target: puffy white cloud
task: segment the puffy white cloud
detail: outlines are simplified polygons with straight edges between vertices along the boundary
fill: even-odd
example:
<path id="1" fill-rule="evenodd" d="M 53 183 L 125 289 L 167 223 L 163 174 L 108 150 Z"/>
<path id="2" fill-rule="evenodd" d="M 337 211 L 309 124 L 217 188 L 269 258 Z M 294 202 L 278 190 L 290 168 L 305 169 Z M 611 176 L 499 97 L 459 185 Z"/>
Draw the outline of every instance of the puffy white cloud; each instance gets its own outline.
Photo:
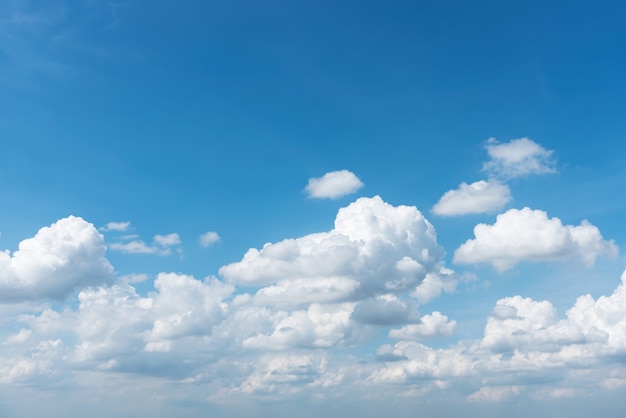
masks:
<path id="1" fill-rule="evenodd" d="M 372 198 L 361 198 L 346 207 L 340 209 L 336 217 L 334 229 L 329 232 L 315 233 L 298 238 L 265 244 L 261 250 L 251 249 L 245 254 L 242 260 L 222 267 L 218 272 L 229 282 L 249 286 L 276 285 L 259 292 L 259 297 L 284 295 L 292 299 L 311 302 L 325 300 L 340 301 L 342 297 L 349 298 L 357 294 L 370 296 L 414 290 L 428 274 L 437 275 L 449 275 L 443 264 L 443 250 L 437 243 L 435 229 L 415 207 L 405 206 L 394 207 L 377 196 Z M 289 284 L 293 280 L 302 286 L 298 296 L 298 288 Z"/>
<path id="2" fill-rule="evenodd" d="M 618 255 L 618 248 L 613 241 L 604 240 L 598 228 L 584 219 L 579 226 L 563 225 L 558 218 L 548 218 L 546 212 L 527 208 L 520 209 L 512 209 L 498 216 L 494 225 L 478 224 L 474 229 L 475 239 L 468 240 L 455 251 L 454 258 L 455 263 L 490 263 L 499 270 L 510 269 L 522 260 L 538 261 L 551 260 L 561 260 L 574 257 L 581 260 L 585 265 L 593 265 L 597 256 L 604 255 L 612 257 Z"/>
<path id="3" fill-rule="evenodd" d="M 555 162 L 552 157 L 553 151 L 547 150 L 529 138 L 514 139 L 506 143 L 498 143 L 494 138 L 490 138 L 486 147 L 490 160 L 483 164 L 483 170 L 493 175 L 507 179 L 526 176 L 532 174 L 542 174 L 555 172 Z"/>
<path id="4" fill-rule="evenodd" d="M 126 221 L 128 222 L 109 222 L 105 227 L 101 227 L 100 230 L 105 231 L 125 231 L 129 228 L 130 224 L 130 222 Z"/>
<path id="5" fill-rule="evenodd" d="M 231 296 L 234 287 L 214 279 L 199 281 L 190 276 L 167 273 L 160 273 L 154 283 L 156 292 L 146 297 L 141 297 L 131 285 L 122 284 L 94 289 L 86 289 L 79 294 L 79 309 L 68 318 L 58 320 L 69 326 L 79 337 L 73 357 L 75 362 L 93 367 L 117 370 L 132 370 L 141 366 L 147 360 L 155 367 L 163 366 L 166 373 L 170 373 L 163 362 L 184 362 L 180 354 L 191 347 L 197 350 L 195 339 L 211 335 L 216 325 L 224 320 L 228 309 L 223 300 Z M 172 352 L 169 359 L 152 358 L 163 352 Z M 199 360 L 204 354 L 195 353 Z"/>
<path id="6" fill-rule="evenodd" d="M 626 383 L 626 371 L 621 363 L 626 353 L 626 269 L 621 277 L 621 283 L 612 294 L 595 299 L 589 295 L 580 296 L 562 319 L 550 302 L 516 296 L 499 299 L 490 314 L 481 339 L 461 342 L 448 348 L 436 350 L 414 341 L 400 341 L 394 345 L 380 346 L 378 358 L 386 363 L 372 372 L 369 379 L 370 383 L 409 383 L 413 379 L 455 381 L 479 378 L 481 388 L 467 397 L 473 401 L 499 401 L 518 395 L 527 390 L 535 390 L 537 396 L 561 397 L 579 393 L 582 388 L 603 390 L 623 387 Z M 429 319 L 433 331 L 440 324 L 448 323 L 447 319 L 434 313 Z M 410 330 L 413 323 L 398 330 L 392 330 L 389 336 L 410 339 L 400 330 Z"/>
<path id="7" fill-rule="evenodd" d="M 359 189 L 364 186 L 361 180 L 353 173 L 347 170 L 328 172 L 319 178 L 313 178 L 309 179 L 307 187 L 305 189 L 310 198 L 326 198 L 335 199 L 355 192 Z"/>
<path id="8" fill-rule="evenodd" d="M 327 348 L 335 346 L 344 340 L 350 328 L 350 318 L 354 304 L 325 305 L 314 303 L 309 306 L 307 310 L 301 310 L 289 312 L 280 312 L 273 317 L 274 321 L 272 333 L 266 334 L 258 334 L 248 338 L 243 343 L 244 347 L 253 349 L 270 350 L 287 350 L 293 348 Z"/>
<path id="9" fill-rule="evenodd" d="M 483 213 L 498 210 L 504 207 L 511 199 L 511 194 L 508 186 L 495 180 L 481 180 L 468 185 L 467 183 L 461 183 L 458 189 L 449 191 L 444 194 L 433 208 L 433 212 L 438 215 L 446 216 L 461 215 L 473 213 Z"/>
<path id="10" fill-rule="evenodd" d="M 453 334 L 456 326 L 456 320 L 451 320 L 446 316 L 437 311 L 436 311 L 431 314 L 423 316 L 418 324 L 408 324 L 399 329 L 391 329 L 388 336 L 395 339 L 409 340 L 426 338 L 440 335 L 444 335 L 448 336 Z"/>
<path id="11" fill-rule="evenodd" d="M 106 249 L 103 238 L 93 225 L 78 217 L 71 216 L 62 219 L 47 227 L 41 228 L 33 238 L 26 239 L 19 244 L 19 249 L 12 256 L 8 251 L 0 253 L 0 301 L 13 302 L 43 298 L 62 299 L 78 288 L 105 283 L 112 278 L 113 268 L 105 257 Z"/>
<path id="12" fill-rule="evenodd" d="M 220 236 L 216 232 L 212 231 L 208 231 L 200 236 L 199 241 L 200 245 L 204 247 L 207 247 L 216 242 L 220 240 Z"/>

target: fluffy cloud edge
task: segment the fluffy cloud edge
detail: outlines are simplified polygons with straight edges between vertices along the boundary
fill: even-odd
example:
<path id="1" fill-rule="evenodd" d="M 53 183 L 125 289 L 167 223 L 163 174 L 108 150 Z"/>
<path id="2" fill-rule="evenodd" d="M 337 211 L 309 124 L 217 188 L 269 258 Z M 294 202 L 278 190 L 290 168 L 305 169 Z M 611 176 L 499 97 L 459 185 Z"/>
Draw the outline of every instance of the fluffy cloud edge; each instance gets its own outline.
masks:
<path id="1" fill-rule="evenodd" d="M 587 266 L 593 265 L 598 256 L 617 257 L 619 249 L 613 240 L 605 240 L 597 227 L 584 220 L 577 226 L 562 224 L 559 218 L 548 218 L 547 212 L 526 207 L 522 209 L 511 209 L 504 213 L 498 215 L 494 225 L 477 224 L 474 229 L 475 238 L 467 240 L 455 251 L 453 259 L 455 263 L 464 264 L 489 263 L 500 271 L 511 269 L 521 261 L 551 261 L 578 258 Z"/>

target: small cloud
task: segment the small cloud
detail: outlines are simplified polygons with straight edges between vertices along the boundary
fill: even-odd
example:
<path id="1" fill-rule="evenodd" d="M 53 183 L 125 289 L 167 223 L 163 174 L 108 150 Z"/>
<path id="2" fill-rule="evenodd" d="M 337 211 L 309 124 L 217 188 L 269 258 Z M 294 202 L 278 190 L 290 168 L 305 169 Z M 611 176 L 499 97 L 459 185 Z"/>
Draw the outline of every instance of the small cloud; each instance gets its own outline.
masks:
<path id="1" fill-rule="evenodd" d="M 220 237 L 217 232 L 209 231 L 200 236 L 199 241 L 200 245 L 204 247 L 207 247 L 216 242 L 220 240 Z"/>
<path id="2" fill-rule="evenodd" d="M 177 245 L 181 244 L 181 240 L 179 235 L 176 233 L 170 233 L 172 234 L 162 235 L 158 234 L 154 236 L 153 241 L 154 239 L 154 242 L 163 247 L 168 247 Z"/>
<path id="3" fill-rule="evenodd" d="M 130 222 L 108 222 L 105 227 L 101 227 L 100 230 L 103 231 L 126 231 L 130 225 Z"/>
<path id="4" fill-rule="evenodd" d="M 157 252 L 160 250 L 156 247 L 146 245 L 144 241 L 136 240 L 138 241 L 132 241 L 125 243 L 113 243 L 108 246 L 111 250 L 134 254 L 152 254 Z"/>
<path id="5" fill-rule="evenodd" d="M 433 208 L 433 212 L 438 215 L 445 216 L 449 216 L 490 212 L 501 209 L 511 200 L 511 194 L 508 186 L 495 180 L 481 180 L 468 185 L 467 183 L 461 183 L 458 189 L 449 191 L 444 194 Z"/>
<path id="6" fill-rule="evenodd" d="M 354 173 L 347 170 L 328 172 L 319 178 L 313 178 L 309 179 L 308 184 L 305 190 L 308 194 L 310 198 L 324 198 L 335 199 L 355 192 L 365 185 Z"/>
<path id="7" fill-rule="evenodd" d="M 500 178 L 507 179 L 522 177 L 532 174 L 543 174 L 556 172 L 556 161 L 552 158 L 553 150 L 547 150 L 529 138 L 514 139 L 507 143 L 500 143 L 494 138 L 490 138 L 486 146 L 487 151 L 491 159 L 487 162 L 483 164 L 482 170 L 492 175 Z"/>

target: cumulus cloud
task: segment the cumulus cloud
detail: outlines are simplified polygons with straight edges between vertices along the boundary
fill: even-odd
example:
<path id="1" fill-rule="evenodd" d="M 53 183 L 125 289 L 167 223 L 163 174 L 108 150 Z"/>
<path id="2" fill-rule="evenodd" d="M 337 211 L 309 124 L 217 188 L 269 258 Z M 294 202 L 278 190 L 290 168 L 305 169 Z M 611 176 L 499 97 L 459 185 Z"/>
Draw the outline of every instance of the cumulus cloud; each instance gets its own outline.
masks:
<path id="1" fill-rule="evenodd" d="M 308 184 L 305 190 L 311 198 L 326 198 L 335 199 L 355 192 L 359 189 L 364 186 L 361 180 L 353 173 L 347 170 L 328 172 L 319 178 L 313 178 L 309 179 Z"/>
<path id="2" fill-rule="evenodd" d="M 205 233 L 201 235 L 200 234 L 199 242 L 202 247 L 207 247 L 216 242 L 220 240 L 220 237 L 217 232 L 211 231 L 209 231 Z"/>
<path id="3" fill-rule="evenodd" d="M 388 336 L 395 339 L 408 340 L 421 339 L 441 335 L 449 336 L 453 334 L 456 326 L 456 320 L 451 320 L 446 316 L 437 311 L 436 311 L 431 314 L 423 316 L 418 324 L 408 324 L 399 329 L 391 329 Z"/>
<path id="4" fill-rule="evenodd" d="M 467 183 L 461 183 L 458 189 L 449 191 L 444 194 L 433 208 L 433 212 L 438 215 L 445 216 L 464 215 L 464 214 L 489 212 L 501 209 L 511 200 L 511 194 L 508 186 L 495 180 L 481 180 L 468 185 Z"/>
<path id="5" fill-rule="evenodd" d="M 130 222 L 109 222 L 105 227 L 101 227 L 100 230 L 105 231 L 125 231 L 129 228 L 130 224 Z"/>
<path id="6" fill-rule="evenodd" d="M 498 216 L 494 225 L 478 224 L 474 229 L 475 239 L 468 240 L 455 251 L 454 262 L 468 264 L 488 262 L 499 270 L 507 270 L 524 260 L 534 261 L 561 260 L 574 257 L 581 260 L 585 265 L 592 266 L 599 255 L 613 257 L 618 254 L 618 248 L 613 241 L 604 240 L 598 228 L 584 219 L 579 226 L 563 225 L 559 218 L 548 218 L 547 213 L 540 210 L 532 210 L 526 207 L 520 210 L 512 209 Z"/>
<path id="7" fill-rule="evenodd" d="M 447 274 L 443 261 L 444 252 L 437 242 L 434 228 L 415 207 L 405 206 L 394 207 L 377 196 L 372 198 L 361 198 L 338 211 L 333 230 L 267 244 L 261 249 L 249 249 L 241 261 L 221 267 L 219 273 L 229 282 L 249 286 L 275 285 L 277 287 L 263 291 L 265 297 L 282 292 L 293 297 L 297 290 L 293 287 L 287 294 L 288 282 L 298 280 L 302 283 L 307 282 L 297 299 L 303 300 L 310 296 L 312 301 L 319 299 L 319 294 L 353 296 L 357 293 L 372 295 L 402 292 L 415 289 L 429 273 L 434 275 Z"/>
<path id="8" fill-rule="evenodd" d="M 113 268 L 105 257 L 106 248 L 102 236 L 91 223 L 86 222 L 80 217 L 71 216 L 62 219 L 47 227 L 41 228 L 33 238 L 26 239 L 19 244 L 19 249 L 12 256 L 8 251 L 0 252 L 0 301 L 11 302 L 44 298 L 62 299 L 78 288 L 105 283 L 112 278 Z"/>
<path id="9" fill-rule="evenodd" d="M 481 388 L 468 396 L 468 400 L 484 402 L 500 401 L 520 394 L 530 388 L 540 387 L 537 396 L 563 397 L 578 393 L 582 387 L 596 387 L 602 390 L 626 386 L 626 371 L 621 363 L 626 353 L 626 271 L 623 272 L 620 285 L 609 295 L 595 299 L 590 295 L 580 296 L 562 318 L 549 301 L 537 301 L 517 295 L 498 300 L 487 321 L 482 338 L 474 341 L 463 341 L 446 349 L 434 349 L 414 341 L 400 341 L 393 345 L 382 345 L 378 353 L 386 364 L 370 374 L 369 381 L 373 383 L 408 383 L 415 379 L 450 381 L 475 377 L 480 378 Z M 429 319 L 431 330 L 436 330 L 439 324 L 446 324 L 448 319 L 434 313 Z M 396 330 L 391 330 L 390 337 L 413 337 Z M 412 324 L 401 329 L 411 331 Z M 417 332 L 417 338 L 423 333 Z"/>
<path id="10" fill-rule="evenodd" d="M 553 150 L 547 150 L 529 138 L 514 139 L 506 143 L 500 143 L 493 138 L 491 138 L 486 146 L 487 151 L 491 159 L 483 164 L 483 170 L 492 175 L 506 179 L 526 176 L 532 174 L 537 174 L 554 173 L 556 163 L 552 156 Z"/>

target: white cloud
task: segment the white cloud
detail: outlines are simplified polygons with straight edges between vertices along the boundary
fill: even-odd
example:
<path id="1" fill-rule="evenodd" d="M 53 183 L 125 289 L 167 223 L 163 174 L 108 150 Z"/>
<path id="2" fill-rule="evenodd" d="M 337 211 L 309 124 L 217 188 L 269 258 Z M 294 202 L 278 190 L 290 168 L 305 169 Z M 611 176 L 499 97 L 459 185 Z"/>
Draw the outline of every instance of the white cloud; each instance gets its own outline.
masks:
<path id="1" fill-rule="evenodd" d="M 169 233 L 171 234 L 163 235 L 158 234 L 153 237 L 154 242 L 163 247 L 168 247 L 177 245 L 181 244 L 181 240 L 179 235 L 176 233 Z"/>
<path id="2" fill-rule="evenodd" d="M 508 186 L 495 180 L 481 180 L 468 185 L 467 183 L 461 183 L 458 189 L 449 191 L 444 194 L 433 208 L 433 212 L 438 215 L 446 216 L 461 215 L 473 213 L 483 213 L 498 210 L 504 207 L 511 199 L 510 191 Z"/>
<path id="3" fill-rule="evenodd" d="M 216 242 L 220 240 L 220 236 L 216 232 L 212 231 L 208 231 L 200 236 L 199 241 L 200 245 L 204 247 L 207 247 Z"/>
<path id="4" fill-rule="evenodd" d="M 335 220 L 335 228 L 329 232 L 315 233 L 298 238 L 265 244 L 261 250 L 249 249 L 242 260 L 222 267 L 219 272 L 227 281 L 248 286 L 259 286 L 277 284 L 274 289 L 264 291 L 266 297 L 271 293 L 275 297 L 281 292 L 291 298 L 313 301 L 320 299 L 320 292 L 331 292 L 335 295 L 353 296 L 357 293 L 370 295 L 402 292 L 415 289 L 429 273 L 434 275 L 449 274 L 443 264 L 443 251 L 437 242 L 434 228 L 415 207 L 403 206 L 394 207 L 377 196 L 373 198 L 361 198 L 346 207 L 340 209 Z M 299 296 L 295 296 L 296 288 L 286 292 L 288 286 L 285 282 L 299 280 L 307 282 Z"/>
<path id="5" fill-rule="evenodd" d="M 553 151 L 547 150 L 529 138 L 514 139 L 507 143 L 499 143 L 492 137 L 486 146 L 487 152 L 491 158 L 488 162 L 484 163 L 482 169 L 492 175 L 506 179 L 526 176 L 532 174 L 539 174 L 552 173 L 556 172 L 555 166 L 556 164 L 552 157 Z"/>
<path id="6" fill-rule="evenodd" d="M 525 260 L 534 261 L 561 260 L 574 257 L 581 260 L 586 265 L 593 265 L 597 256 L 604 255 L 612 257 L 618 255 L 618 248 L 613 241 L 604 240 L 598 228 L 584 219 L 579 226 L 563 225 L 558 218 L 548 218 L 546 211 L 525 209 L 512 209 L 498 216 L 494 225 L 478 224 L 474 229 L 475 239 L 468 240 L 455 251 L 454 262 L 468 264 L 487 262 L 492 264 L 498 270 L 510 269 L 519 262 Z"/>
<path id="7" fill-rule="evenodd" d="M 159 252 L 159 248 L 152 246 L 148 246 L 145 242 L 140 240 L 136 240 L 125 243 L 111 243 L 109 246 L 110 249 L 116 251 L 133 254 L 151 254 Z"/>
<path id="8" fill-rule="evenodd" d="M 335 199 L 355 192 L 359 189 L 364 186 L 361 180 L 353 173 L 347 170 L 328 172 L 319 178 L 313 178 L 309 179 L 308 184 L 305 190 L 311 198 L 326 198 Z"/>
<path id="9" fill-rule="evenodd" d="M 127 231 L 130 225 L 130 222 L 109 222 L 105 227 L 101 227 L 100 230 L 105 231 Z"/>
<path id="10" fill-rule="evenodd" d="M 173 233 L 165 235 L 158 234 L 153 237 L 153 245 L 147 245 L 143 240 L 135 240 L 123 243 L 119 242 L 110 244 L 109 247 L 111 250 L 118 251 L 130 254 L 156 254 L 164 256 L 172 254 L 170 247 L 176 246 L 181 244 L 180 236 L 176 233 Z M 130 236 L 131 240 L 137 236 Z"/>
<path id="11" fill-rule="evenodd" d="M 456 326 L 456 320 L 451 320 L 446 316 L 437 311 L 436 311 L 431 314 L 423 316 L 418 324 L 408 324 L 399 329 L 391 329 L 388 336 L 395 339 L 408 340 L 421 339 L 441 335 L 449 336 L 453 334 Z"/>
<path id="12" fill-rule="evenodd" d="M 62 299 L 78 288 L 104 283 L 112 278 L 113 268 L 105 257 L 106 249 L 103 238 L 93 225 L 78 217 L 71 216 L 62 219 L 47 227 L 41 228 L 33 238 L 26 239 L 19 244 L 19 250 L 12 255 L 8 251 L 0 253 L 0 301 L 12 302 L 45 298 Z"/>

